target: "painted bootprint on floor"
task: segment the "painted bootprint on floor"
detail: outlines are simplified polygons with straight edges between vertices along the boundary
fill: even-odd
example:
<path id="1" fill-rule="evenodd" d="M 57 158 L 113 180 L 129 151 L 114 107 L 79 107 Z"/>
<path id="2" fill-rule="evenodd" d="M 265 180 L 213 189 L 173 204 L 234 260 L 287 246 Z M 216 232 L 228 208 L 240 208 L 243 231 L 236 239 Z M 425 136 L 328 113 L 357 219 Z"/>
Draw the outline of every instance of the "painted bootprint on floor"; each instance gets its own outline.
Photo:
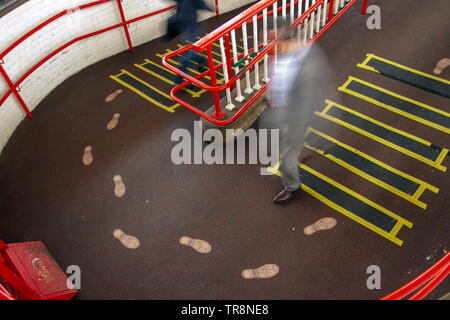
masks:
<path id="1" fill-rule="evenodd" d="M 114 229 L 113 234 L 114 238 L 118 239 L 122 244 L 124 246 L 129 249 L 137 249 L 140 245 L 140 241 L 135 237 L 131 235 L 126 234 L 120 229 Z"/>
<path id="2" fill-rule="evenodd" d="M 337 225 L 337 220 L 331 217 L 325 217 L 308 226 L 304 228 L 304 234 L 309 236 L 313 234 L 318 231 L 328 230 L 333 228 Z"/>
<path id="3" fill-rule="evenodd" d="M 211 245 L 207 242 L 203 240 L 197 239 L 193 239 L 189 237 L 185 236 L 184 236 L 179 239 L 179 243 L 183 245 L 192 247 L 194 250 L 200 253 L 205 254 L 209 253 L 213 250 L 212 249 Z"/>
<path id="4" fill-rule="evenodd" d="M 82 163 L 86 166 L 88 166 L 92 164 L 93 160 L 92 150 L 92 146 L 86 146 L 84 150 L 84 153 L 82 157 Z"/>
<path id="5" fill-rule="evenodd" d="M 278 274 L 280 269 L 278 265 L 274 264 L 267 264 L 255 269 L 247 269 L 243 270 L 241 274 L 244 279 L 266 279 L 271 278 L 277 275 Z"/>
<path id="6" fill-rule="evenodd" d="M 105 102 L 109 102 L 108 103 L 116 99 L 117 96 L 123 92 L 123 90 L 121 89 L 119 89 L 115 91 L 109 95 L 105 98 Z"/>
<path id="7" fill-rule="evenodd" d="M 120 175 L 116 175 L 113 177 L 114 185 L 115 183 L 114 189 L 114 193 L 116 197 L 120 198 L 124 196 L 126 191 L 126 187 L 124 183 L 123 182 L 122 178 Z"/>
<path id="8" fill-rule="evenodd" d="M 107 126 L 107 130 L 113 130 L 118 124 L 119 119 L 120 117 L 120 113 L 116 113 L 112 116 L 114 117 L 108 122 Z"/>

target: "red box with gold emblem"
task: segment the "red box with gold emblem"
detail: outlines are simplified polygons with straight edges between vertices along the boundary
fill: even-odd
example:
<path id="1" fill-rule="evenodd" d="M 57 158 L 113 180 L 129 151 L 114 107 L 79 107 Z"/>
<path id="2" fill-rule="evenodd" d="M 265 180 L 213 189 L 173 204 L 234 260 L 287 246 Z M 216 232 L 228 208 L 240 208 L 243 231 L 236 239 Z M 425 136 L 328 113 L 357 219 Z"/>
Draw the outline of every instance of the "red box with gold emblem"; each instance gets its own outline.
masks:
<path id="1" fill-rule="evenodd" d="M 52 257 L 42 242 L 38 241 L 34 242 L 28 242 L 12 244 L 8 244 L 4 252 L 4 256 L 10 267 L 15 273 L 23 279 L 25 283 L 39 295 L 42 299 L 51 300 L 65 300 L 70 299 L 77 294 L 77 290 L 68 288 L 68 280 L 66 275 Z"/>

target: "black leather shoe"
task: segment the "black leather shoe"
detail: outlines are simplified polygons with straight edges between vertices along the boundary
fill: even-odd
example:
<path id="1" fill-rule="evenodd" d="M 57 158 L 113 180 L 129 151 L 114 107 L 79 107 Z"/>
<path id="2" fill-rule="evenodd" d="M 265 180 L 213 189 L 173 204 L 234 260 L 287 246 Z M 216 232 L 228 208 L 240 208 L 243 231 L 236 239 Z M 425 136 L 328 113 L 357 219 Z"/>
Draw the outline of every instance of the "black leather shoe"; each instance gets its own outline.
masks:
<path id="1" fill-rule="evenodd" d="M 300 188 L 294 191 L 288 191 L 286 187 L 281 191 L 281 192 L 277 194 L 273 200 L 273 203 L 276 204 L 283 204 L 289 202 L 300 189 Z"/>

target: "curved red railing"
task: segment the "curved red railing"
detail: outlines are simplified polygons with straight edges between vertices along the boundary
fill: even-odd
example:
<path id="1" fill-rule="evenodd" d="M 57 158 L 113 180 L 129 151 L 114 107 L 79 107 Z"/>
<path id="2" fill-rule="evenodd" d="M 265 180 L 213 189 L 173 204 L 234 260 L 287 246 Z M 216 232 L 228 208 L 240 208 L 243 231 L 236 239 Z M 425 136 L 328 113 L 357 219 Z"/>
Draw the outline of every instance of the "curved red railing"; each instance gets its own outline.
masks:
<path id="1" fill-rule="evenodd" d="M 270 81 L 261 87 L 237 112 L 227 119 L 221 120 L 225 115 L 221 109 L 218 93 L 228 90 L 233 90 L 233 87 L 237 81 L 243 78 L 247 71 L 254 67 L 266 55 L 270 53 L 278 41 L 278 38 L 273 39 L 265 46 L 259 45 L 259 51 L 247 65 L 237 74 L 231 77 L 227 82 L 222 85 L 217 85 L 215 78 L 215 72 L 223 68 L 224 63 L 214 65 L 212 58 L 212 45 L 223 37 L 225 39 L 227 48 L 227 62 L 228 74 L 232 75 L 231 71 L 231 60 L 229 50 L 229 33 L 240 28 L 244 23 L 249 25 L 252 17 L 257 16 L 257 20 L 263 19 L 262 11 L 267 9 L 278 0 L 261 0 L 226 23 L 194 43 L 167 54 L 163 57 L 162 62 L 165 67 L 171 71 L 183 77 L 185 81 L 172 89 L 170 95 L 173 100 L 198 115 L 216 125 L 226 125 L 231 123 L 241 116 L 264 92 L 267 88 Z M 335 8 L 335 0 L 317 0 L 299 17 L 295 21 L 292 25 L 292 29 L 298 26 L 303 26 L 304 22 L 310 18 L 312 14 L 326 3 L 328 3 L 327 23 L 322 28 L 308 43 L 309 46 L 315 41 L 339 19 L 357 0 L 353 0 L 346 2 L 342 8 L 333 16 L 333 12 Z M 209 70 L 195 76 L 188 75 L 169 63 L 170 59 L 186 52 L 190 50 L 194 50 L 198 52 L 202 52 L 206 51 L 208 58 Z M 191 84 L 194 84 L 202 89 L 212 93 L 214 102 L 215 112 L 210 115 L 180 98 L 175 93 Z M 306 0 L 299 0 L 288 3 L 284 0 L 285 10 L 290 8 L 292 4 L 296 4 Z M 208 75 L 211 77 L 211 85 L 199 80 Z M 367 2 L 368 1 L 364 0 L 362 13 L 365 13 Z M 255 49 L 248 49 L 248 54 L 254 53 Z M 267 12 L 267 16 L 274 15 L 273 11 Z M 244 55 L 243 53 L 238 56 L 238 59 L 242 59 Z M 278 7 L 277 12 L 283 10 L 283 7 Z"/>
<path id="2" fill-rule="evenodd" d="M 20 85 L 35 71 L 50 59 L 63 50 L 69 47 L 76 42 L 83 40 L 117 28 L 123 27 L 127 40 L 130 52 L 134 51 L 128 29 L 128 25 L 138 21 L 176 8 L 176 4 L 132 19 L 126 20 L 121 2 L 124 0 L 99 0 L 62 11 L 43 22 L 21 37 L 0 54 L 0 72 L 9 86 L 9 90 L 0 98 L 0 108 L 11 94 L 14 94 L 29 118 L 33 117 L 30 111 L 20 94 Z M 65 15 L 75 11 L 82 10 L 110 2 L 116 2 L 121 18 L 121 22 L 106 28 L 101 29 L 75 38 L 56 49 L 30 68 L 17 81 L 13 82 L 3 67 L 4 61 L 3 59 L 24 41 L 41 29 L 64 16 Z M 216 9 L 216 15 L 219 16 L 218 5 L 218 0 L 215 1 Z"/>
<path id="3" fill-rule="evenodd" d="M 420 300 L 424 298 L 433 290 L 449 275 L 450 271 L 450 253 L 448 253 L 430 268 L 419 276 L 407 284 L 390 294 L 382 298 L 381 300 L 398 300 L 402 299 L 418 289 L 422 286 L 422 288 L 409 298 L 409 300 Z"/>

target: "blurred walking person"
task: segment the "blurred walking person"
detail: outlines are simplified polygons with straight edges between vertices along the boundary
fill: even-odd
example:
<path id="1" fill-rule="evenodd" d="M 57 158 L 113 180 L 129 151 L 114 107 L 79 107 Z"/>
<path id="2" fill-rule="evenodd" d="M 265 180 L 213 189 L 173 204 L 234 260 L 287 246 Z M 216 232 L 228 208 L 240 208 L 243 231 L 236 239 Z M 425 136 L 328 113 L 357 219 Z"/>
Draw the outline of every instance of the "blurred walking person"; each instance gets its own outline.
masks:
<path id="1" fill-rule="evenodd" d="M 203 0 L 175 0 L 177 3 L 177 7 L 175 16 L 169 19 L 168 36 L 168 40 L 169 40 L 178 34 L 183 34 L 183 41 L 196 42 L 197 38 L 200 34 L 200 29 L 198 25 L 198 10 L 213 11 Z M 185 74 L 192 61 L 198 63 L 197 69 L 201 72 L 207 70 L 206 65 L 207 61 L 205 57 L 189 49 L 188 54 L 182 63 L 181 69 Z M 178 84 L 182 83 L 183 77 L 178 75 L 175 81 Z"/>
<path id="2" fill-rule="evenodd" d="M 329 79 L 331 75 L 326 58 L 317 44 L 308 47 L 296 39 L 296 32 L 292 31 L 286 20 L 280 20 L 278 29 L 279 43 L 277 47 L 277 60 L 272 63 L 270 74 L 271 84 L 269 88 L 269 104 L 272 108 L 266 108 L 261 117 L 260 124 L 279 129 L 281 162 L 280 170 L 282 174 L 283 189 L 273 199 L 274 204 L 282 204 L 291 200 L 301 187 L 301 178 L 299 174 L 298 161 L 304 142 L 304 136 L 316 109 L 321 107 L 331 88 Z"/>

